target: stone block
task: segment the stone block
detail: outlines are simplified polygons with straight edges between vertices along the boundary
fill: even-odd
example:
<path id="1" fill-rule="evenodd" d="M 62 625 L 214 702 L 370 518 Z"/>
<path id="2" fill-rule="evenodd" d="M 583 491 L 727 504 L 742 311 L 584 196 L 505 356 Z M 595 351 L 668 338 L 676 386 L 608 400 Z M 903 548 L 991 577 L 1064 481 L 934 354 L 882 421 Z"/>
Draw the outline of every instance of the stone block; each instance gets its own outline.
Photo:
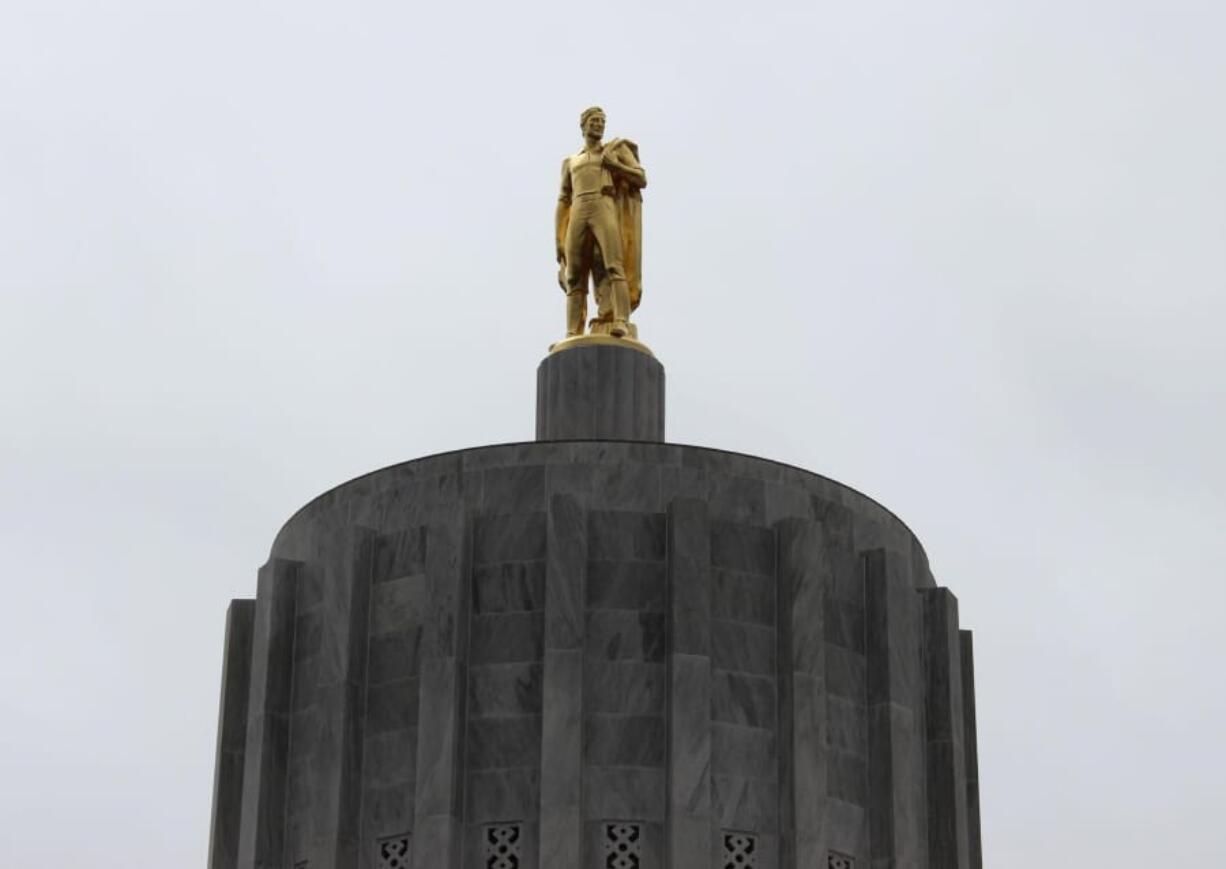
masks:
<path id="1" fill-rule="evenodd" d="M 778 783 L 773 777 L 764 779 L 719 775 L 712 775 L 713 808 L 714 819 L 719 828 L 736 830 L 761 831 L 776 829 L 778 824 Z"/>
<path id="2" fill-rule="evenodd" d="M 696 468 L 672 466 L 660 467 L 659 489 L 660 493 L 660 504 L 665 505 L 678 498 L 705 500 L 708 489 L 708 485 L 706 472 Z"/>
<path id="3" fill-rule="evenodd" d="M 776 728 L 776 687 L 774 678 L 717 670 L 712 673 L 712 720 L 752 727 L 771 729 Z"/>
<path id="4" fill-rule="evenodd" d="M 773 581 L 775 574 L 775 533 L 773 529 L 725 522 L 711 522 L 711 563 L 713 567 L 734 570 L 766 577 Z"/>
<path id="5" fill-rule="evenodd" d="M 867 733 L 868 725 L 865 706 L 861 703 L 831 694 L 827 698 L 826 703 L 829 746 L 834 749 L 861 757 L 867 757 Z"/>
<path id="6" fill-rule="evenodd" d="M 779 759 L 776 735 L 770 730 L 729 724 L 721 722 L 712 722 L 710 726 L 712 747 L 711 752 L 711 769 L 715 774 L 737 777 L 761 777 L 777 767 Z"/>
<path id="7" fill-rule="evenodd" d="M 712 614 L 714 618 L 731 619 L 772 627 L 776 624 L 776 582 L 757 574 L 715 568 L 711 572 L 712 582 Z"/>
<path id="8" fill-rule="evenodd" d="M 829 693 L 834 696 L 842 697 L 863 705 L 867 702 L 866 686 L 867 672 L 867 661 L 865 655 L 856 653 L 839 646 L 827 643 L 825 648 L 826 660 L 826 682 Z"/>
<path id="9" fill-rule="evenodd" d="M 777 648 L 776 633 L 772 628 L 735 621 L 715 620 L 711 623 L 712 663 L 717 668 L 773 677 L 777 668 Z"/>
<path id="10" fill-rule="evenodd" d="M 423 574 L 425 545 L 424 540 L 424 527 L 419 525 L 393 532 L 379 535 L 375 543 L 374 560 L 372 571 L 372 582 L 376 584 L 406 576 Z"/>
<path id="11" fill-rule="evenodd" d="M 747 477 L 708 473 L 707 503 L 712 517 L 721 522 L 761 526 L 766 523 L 765 487 L 762 480 Z"/>
<path id="12" fill-rule="evenodd" d="M 588 612 L 586 622 L 585 648 L 590 656 L 602 660 L 628 660 L 654 662 L 663 662 L 666 645 L 666 614 L 616 610 Z"/>
<path id="13" fill-rule="evenodd" d="M 832 798 L 860 806 L 868 806 L 868 771 L 866 759 L 862 756 L 831 749 L 828 754 L 827 762 L 829 771 L 828 792 Z"/>
<path id="14" fill-rule="evenodd" d="M 471 621 L 472 641 L 470 651 L 470 661 L 473 665 L 540 660 L 543 648 L 545 615 L 538 611 L 473 615 Z"/>
<path id="15" fill-rule="evenodd" d="M 668 585 L 666 566 L 662 563 L 635 561 L 627 562 L 605 561 L 593 561 L 588 563 L 587 588 L 587 605 L 589 609 L 619 609 L 663 612 L 667 610 Z"/>
<path id="16" fill-rule="evenodd" d="M 366 784 L 374 789 L 414 782 L 416 763 L 417 732 L 415 727 L 401 729 L 385 731 L 367 736 L 365 742 Z"/>
<path id="17" fill-rule="evenodd" d="M 488 469 L 483 472 L 482 514 L 509 514 L 542 511 L 545 507 L 546 479 L 546 468 L 542 465 L 515 465 Z"/>
<path id="18" fill-rule="evenodd" d="M 417 574 L 386 581 L 372 586 L 370 605 L 370 633 L 374 636 L 383 635 L 395 631 L 416 628 L 423 624 L 427 613 L 427 582 L 424 574 Z"/>
<path id="19" fill-rule="evenodd" d="M 548 498 L 557 495 L 571 495 L 579 499 L 582 504 L 592 495 L 594 485 L 593 481 L 595 466 L 588 462 L 573 460 L 563 464 L 549 464 L 546 468 L 546 490 Z M 565 450 L 569 454 L 572 444 L 556 444 L 555 449 Z"/>
<path id="20" fill-rule="evenodd" d="M 449 813 L 422 816 L 419 810 L 413 828 L 413 843 L 412 848 L 414 869 L 461 869 L 462 845 L 464 834 L 462 822 L 454 815 Z"/>
<path id="21" fill-rule="evenodd" d="M 613 464 L 600 464 L 593 467 L 591 478 L 591 492 L 598 494 L 601 505 L 607 509 L 623 511 L 654 512 L 660 509 L 660 469 L 655 463 L 641 462 L 624 462 Z"/>
<path id="22" fill-rule="evenodd" d="M 825 602 L 824 624 L 825 638 L 829 642 L 860 654 L 865 653 L 865 631 L 863 607 L 862 603 L 845 601 L 831 595 Z"/>
<path id="23" fill-rule="evenodd" d="M 665 797 L 667 790 L 666 773 L 663 768 L 590 767 L 585 770 L 583 782 L 585 813 L 588 818 L 613 819 L 641 819 L 662 822 L 665 816 Z"/>
<path id="24" fill-rule="evenodd" d="M 764 493 L 765 511 L 763 524 L 772 525 L 784 519 L 814 519 L 811 496 L 800 481 L 790 479 L 780 482 L 764 483 Z"/>
<path id="25" fill-rule="evenodd" d="M 542 729 L 540 716 L 515 716 L 495 718 L 472 718 L 468 721 L 465 747 L 467 767 L 469 771 L 516 767 L 539 768 L 542 755 Z"/>
<path id="26" fill-rule="evenodd" d="M 669 819 L 667 834 L 669 838 L 668 865 L 671 869 L 708 869 L 712 864 L 712 826 L 710 817 L 696 817 L 674 814 Z"/>
<path id="27" fill-rule="evenodd" d="M 666 754 L 665 723 L 664 716 L 621 715 L 590 715 L 587 720 L 584 752 L 586 764 L 600 766 L 638 766 L 663 767 Z"/>
<path id="28" fill-rule="evenodd" d="M 858 865 L 871 865 L 868 858 L 869 848 L 869 837 L 868 814 L 864 807 L 831 798 L 826 801 L 827 808 L 825 825 L 828 849 L 855 858 Z"/>
<path id="29" fill-rule="evenodd" d="M 368 652 L 368 678 L 371 685 L 413 677 L 419 672 L 420 664 L 423 628 L 418 626 L 412 626 L 392 632 L 370 637 Z"/>
<path id="30" fill-rule="evenodd" d="M 509 819 L 533 817 L 536 813 L 540 798 L 541 773 L 537 767 L 524 768 L 490 769 L 468 773 L 467 790 L 467 820 L 471 823 L 485 823 Z"/>
<path id="31" fill-rule="evenodd" d="M 365 837 L 368 841 L 412 830 L 414 819 L 414 788 L 411 781 L 382 787 L 367 787 L 363 796 L 363 828 Z"/>
<path id="32" fill-rule="evenodd" d="M 308 608 L 298 607 L 295 621 L 294 638 L 294 657 L 295 663 L 317 656 L 323 651 L 323 628 L 326 615 L 325 609 L 321 604 Z"/>
<path id="33" fill-rule="evenodd" d="M 366 717 L 365 728 L 368 735 L 415 726 L 418 719 L 419 691 L 419 680 L 415 677 L 368 685 L 366 697 Z"/>
<path id="34" fill-rule="evenodd" d="M 545 511 L 481 516 L 475 521 L 473 563 L 478 565 L 502 562 L 543 560 L 545 556 Z"/>
<path id="35" fill-rule="evenodd" d="M 540 818 L 540 869 L 571 869 L 581 865 L 583 819 L 579 806 L 563 807 L 542 808 Z"/>
<path id="36" fill-rule="evenodd" d="M 590 687 L 586 698 L 587 708 L 592 713 L 629 714 L 662 714 L 665 704 L 667 680 L 666 667 L 663 663 L 632 660 L 610 660 L 590 659 L 585 662 L 584 684 Z"/>
<path id="37" fill-rule="evenodd" d="M 545 562 L 531 561 L 481 565 L 474 568 L 473 585 L 473 613 L 519 612 L 543 610 L 545 605 L 546 568 Z"/>
<path id="38" fill-rule="evenodd" d="M 597 561 L 651 561 L 662 562 L 665 557 L 665 518 L 663 514 L 639 512 L 606 510 L 593 510 L 588 513 L 589 541 L 589 559 Z"/>
<path id="39" fill-rule="evenodd" d="M 540 714 L 542 707 L 542 664 L 538 662 L 514 662 L 503 664 L 478 666 L 470 664 L 468 681 L 469 701 L 469 714 L 471 718 Z"/>

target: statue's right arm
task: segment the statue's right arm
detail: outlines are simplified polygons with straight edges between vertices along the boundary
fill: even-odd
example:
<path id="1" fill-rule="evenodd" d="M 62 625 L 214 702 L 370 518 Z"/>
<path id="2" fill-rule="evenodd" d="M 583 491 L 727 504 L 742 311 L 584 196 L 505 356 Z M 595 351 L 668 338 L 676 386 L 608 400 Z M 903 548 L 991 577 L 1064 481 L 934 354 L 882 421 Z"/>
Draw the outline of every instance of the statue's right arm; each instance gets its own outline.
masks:
<path id="1" fill-rule="evenodd" d="M 555 219 L 555 237 L 556 259 L 560 264 L 564 258 L 564 245 L 569 215 L 572 193 L 571 180 L 568 163 L 570 158 L 565 158 L 562 165 L 561 184 Z"/>

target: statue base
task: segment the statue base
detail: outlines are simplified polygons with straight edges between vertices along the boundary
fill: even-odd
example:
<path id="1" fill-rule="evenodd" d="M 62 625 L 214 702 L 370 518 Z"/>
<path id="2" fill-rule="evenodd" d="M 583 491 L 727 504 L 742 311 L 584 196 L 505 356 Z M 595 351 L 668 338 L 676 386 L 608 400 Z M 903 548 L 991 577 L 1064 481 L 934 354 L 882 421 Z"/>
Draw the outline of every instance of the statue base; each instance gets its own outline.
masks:
<path id="1" fill-rule="evenodd" d="M 636 350 L 654 358 L 652 351 L 644 344 L 638 341 L 636 328 L 630 323 L 631 334 L 624 337 L 615 337 L 606 333 L 593 332 L 588 334 L 569 337 L 563 339 L 549 346 L 550 354 L 577 347 L 598 346 L 614 346 Z"/>

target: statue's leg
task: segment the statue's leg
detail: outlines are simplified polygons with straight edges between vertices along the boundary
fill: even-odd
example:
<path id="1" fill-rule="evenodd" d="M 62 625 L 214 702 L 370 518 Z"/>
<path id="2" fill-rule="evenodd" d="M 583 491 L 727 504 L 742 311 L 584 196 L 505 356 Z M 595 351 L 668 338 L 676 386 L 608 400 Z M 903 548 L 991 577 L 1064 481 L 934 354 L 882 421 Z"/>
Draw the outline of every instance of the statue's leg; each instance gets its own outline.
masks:
<path id="1" fill-rule="evenodd" d="M 586 323 L 588 302 L 586 290 L 578 292 L 569 292 L 567 296 L 566 321 L 567 337 L 583 336 Z"/>
<path id="2" fill-rule="evenodd" d="M 601 197 L 596 212 L 591 219 L 591 227 L 602 256 L 609 281 L 609 302 L 612 309 L 612 323 L 609 333 L 620 338 L 627 334 L 630 309 L 630 297 L 623 264 L 621 239 L 616 207 L 612 197 Z"/>
<path id="3" fill-rule="evenodd" d="M 593 334 L 607 334 L 608 326 L 612 323 L 613 315 L 609 277 L 598 247 L 592 254 L 592 281 L 597 310 L 597 314 L 592 320 L 590 326 Z"/>
<path id="4" fill-rule="evenodd" d="M 586 324 L 587 310 L 588 278 L 591 266 L 594 237 L 580 206 L 572 210 L 564 246 L 565 264 L 565 281 L 567 297 L 566 319 L 568 337 L 583 335 Z"/>

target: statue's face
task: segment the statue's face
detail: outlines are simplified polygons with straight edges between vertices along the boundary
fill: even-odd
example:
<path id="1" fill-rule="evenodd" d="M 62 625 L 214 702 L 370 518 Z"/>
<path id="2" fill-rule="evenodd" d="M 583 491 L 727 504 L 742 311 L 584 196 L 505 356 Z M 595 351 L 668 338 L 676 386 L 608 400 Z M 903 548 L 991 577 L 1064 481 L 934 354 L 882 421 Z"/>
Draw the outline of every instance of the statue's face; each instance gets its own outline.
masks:
<path id="1" fill-rule="evenodd" d="M 603 136 L 605 126 L 605 116 L 601 113 L 597 112 L 589 116 L 585 122 L 583 128 L 584 135 L 599 139 Z"/>

